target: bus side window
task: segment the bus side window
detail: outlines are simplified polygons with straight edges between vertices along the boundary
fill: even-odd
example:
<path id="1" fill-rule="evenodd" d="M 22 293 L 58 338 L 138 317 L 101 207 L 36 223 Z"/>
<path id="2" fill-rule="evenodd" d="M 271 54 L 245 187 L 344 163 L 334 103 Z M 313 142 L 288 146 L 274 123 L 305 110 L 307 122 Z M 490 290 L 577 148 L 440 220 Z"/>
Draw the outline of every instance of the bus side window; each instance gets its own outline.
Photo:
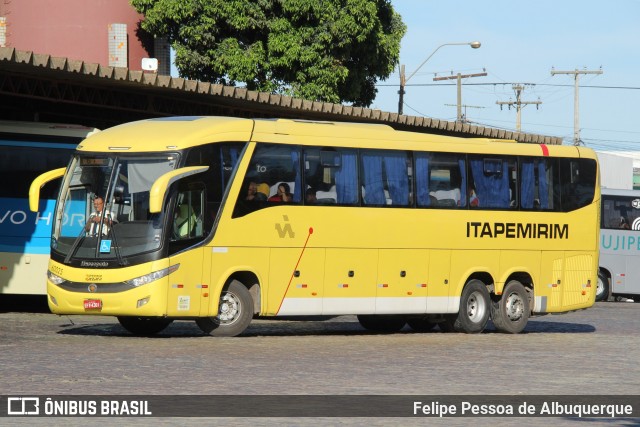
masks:
<path id="1" fill-rule="evenodd" d="M 364 204 L 382 206 L 386 205 L 399 206 L 408 206 L 410 190 L 408 175 L 407 153 L 403 151 L 381 150 L 361 150 L 361 182 L 363 183 L 362 196 Z"/>
<path id="2" fill-rule="evenodd" d="M 620 229 L 631 230 L 638 227 L 638 218 L 640 218 L 640 198 L 632 195 L 628 196 L 624 195 L 603 195 L 601 203 L 602 216 L 601 217 L 601 228 L 608 229 Z"/>
<path id="3" fill-rule="evenodd" d="M 316 197 L 305 200 L 305 204 L 322 205 L 354 205 L 358 203 L 358 197 L 357 184 L 358 180 L 357 165 L 357 151 L 350 149 L 343 149 L 331 147 L 304 147 L 303 165 L 305 196 L 308 192 L 315 193 Z"/>
<path id="4" fill-rule="evenodd" d="M 204 201 L 204 186 L 194 183 L 191 188 L 178 194 L 174 214 L 172 240 L 179 240 L 197 238 L 203 237 L 204 233 L 203 225 Z"/>
<path id="5" fill-rule="evenodd" d="M 595 192 L 597 171 L 597 165 L 595 160 L 591 159 L 560 159 L 560 165 L 561 181 L 565 183 L 561 190 L 562 210 L 566 212 L 581 208 L 588 205 L 593 200 Z"/>
<path id="6" fill-rule="evenodd" d="M 260 209 L 282 206 L 278 203 L 265 203 L 261 201 L 247 200 L 248 186 L 253 182 L 259 187 L 266 183 L 270 188 L 268 197 L 276 193 L 278 183 L 287 183 L 292 194 L 292 204 L 300 204 L 304 196 L 304 190 L 302 190 L 302 177 L 300 171 L 300 148 L 296 145 L 258 143 L 253 154 L 244 178 L 238 177 L 244 181 L 237 198 L 232 218 L 241 217 Z"/>
<path id="7" fill-rule="evenodd" d="M 415 153 L 417 205 L 444 208 L 452 208 L 465 207 L 467 202 L 463 189 L 467 186 L 465 161 L 462 156 L 449 153 Z"/>
<path id="8" fill-rule="evenodd" d="M 342 166 L 340 153 L 335 148 L 329 147 L 321 148 L 305 148 L 304 155 L 305 156 L 303 166 L 306 192 L 305 193 L 305 204 L 334 205 L 337 203 L 337 194 L 335 177 L 337 170 Z"/>
<path id="9" fill-rule="evenodd" d="M 195 228 L 196 219 L 192 209 L 188 204 L 179 204 L 176 209 L 175 217 L 174 222 L 174 234 L 176 238 L 182 239 L 191 237 L 192 233 L 194 232 Z"/>
<path id="10" fill-rule="evenodd" d="M 507 158 L 497 157 L 469 156 L 469 162 L 476 193 L 482 208 L 510 208 L 514 190 L 510 186 L 510 174 L 509 172 L 512 168 Z"/>

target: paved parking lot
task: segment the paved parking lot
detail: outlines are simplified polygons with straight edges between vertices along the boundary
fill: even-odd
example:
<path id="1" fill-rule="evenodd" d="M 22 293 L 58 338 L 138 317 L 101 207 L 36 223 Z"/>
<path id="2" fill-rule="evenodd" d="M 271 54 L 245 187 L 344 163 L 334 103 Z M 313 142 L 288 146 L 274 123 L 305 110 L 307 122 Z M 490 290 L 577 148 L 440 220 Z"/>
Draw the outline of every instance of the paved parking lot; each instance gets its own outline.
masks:
<path id="1" fill-rule="evenodd" d="M 640 303 L 600 302 L 590 309 L 561 315 L 548 315 L 531 319 L 523 334 L 515 335 L 498 334 L 491 326 L 482 334 L 472 335 L 438 332 L 416 333 L 407 328 L 396 334 L 373 334 L 362 329 L 353 316 L 343 316 L 323 321 L 289 321 L 255 320 L 243 336 L 232 338 L 214 338 L 203 335 L 193 322 L 176 322 L 155 338 L 131 337 L 113 318 L 98 316 L 58 316 L 46 313 L 0 312 L 0 353 L 4 362 L 0 365 L 0 388 L 3 394 L 84 394 L 101 395 L 192 394 L 196 395 L 289 394 L 474 395 L 480 394 L 525 395 L 640 394 Z M 330 425 L 345 424 L 330 418 Z"/>

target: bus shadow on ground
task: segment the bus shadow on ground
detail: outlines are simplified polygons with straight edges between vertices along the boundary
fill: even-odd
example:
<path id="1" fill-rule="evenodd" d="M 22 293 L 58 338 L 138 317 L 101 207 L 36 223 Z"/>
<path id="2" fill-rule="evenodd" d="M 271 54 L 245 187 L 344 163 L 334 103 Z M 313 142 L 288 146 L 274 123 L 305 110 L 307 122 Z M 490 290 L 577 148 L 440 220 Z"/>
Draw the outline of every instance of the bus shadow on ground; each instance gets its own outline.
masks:
<path id="1" fill-rule="evenodd" d="M 263 321 L 253 322 L 241 336 L 243 337 L 286 336 L 339 336 L 390 335 L 389 333 L 375 332 L 366 330 L 356 321 L 328 321 Z M 128 337 L 135 337 L 117 323 L 97 323 L 79 325 L 75 324 L 72 317 L 65 317 L 69 321 L 60 326 L 59 334 L 70 335 Z M 592 333 L 596 332 L 596 327 L 590 324 L 549 321 L 533 321 L 528 322 L 526 329 L 520 334 L 559 334 Z M 194 321 L 175 321 L 163 331 L 155 335 L 150 336 L 150 338 L 184 338 L 207 337 L 197 326 Z M 400 331 L 394 334 L 420 335 L 435 334 L 457 334 L 444 332 L 437 327 L 430 331 L 424 332 L 417 332 L 406 326 Z M 483 334 L 500 334 L 490 321 Z"/>
<path id="2" fill-rule="evenodd" d="M 47 303 L 47 299 L 46 295 L 0 295 L 0 313 L 18 312 L 35 313 L 50 313 Z"/>

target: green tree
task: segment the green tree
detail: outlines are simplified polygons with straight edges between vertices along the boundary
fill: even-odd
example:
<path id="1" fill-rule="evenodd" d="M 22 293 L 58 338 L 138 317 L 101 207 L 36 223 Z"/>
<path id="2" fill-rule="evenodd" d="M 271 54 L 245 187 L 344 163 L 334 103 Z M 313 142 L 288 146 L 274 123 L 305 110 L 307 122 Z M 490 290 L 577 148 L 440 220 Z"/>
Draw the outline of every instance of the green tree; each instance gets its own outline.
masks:
<path id="1" fill-rule="evenodd" d="M 141 24 L 143 29 L 154 35 L 167 37 L 175 51 L 177 68 L 182 77 L 232 85 L 243 81 L 249 89 L 283 94 L 313 100 L 339 103 L 348 102 L 356 106 L 369 106 L 376 96 L 376 81 L 387 79 L 399 58 L 400 42 L 407 28 L 388 0 L 131 0 L 131 4 L 146 17 Z"/>

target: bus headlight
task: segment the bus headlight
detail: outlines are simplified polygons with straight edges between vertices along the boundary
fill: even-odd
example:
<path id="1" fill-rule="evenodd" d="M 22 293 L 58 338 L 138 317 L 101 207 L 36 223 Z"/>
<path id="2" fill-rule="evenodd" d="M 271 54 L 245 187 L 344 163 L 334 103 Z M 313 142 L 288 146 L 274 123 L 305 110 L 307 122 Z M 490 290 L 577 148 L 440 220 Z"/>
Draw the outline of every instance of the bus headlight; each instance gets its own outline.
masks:
<path id="1" fill-rule="evenodd" d="M 48 269 L 47 274 L 48 280 L 52 283 L 56 285 L 60 285 L 61 283 L 65 282 L 65 279 L 62 278 L 53 273 L 49 270 Z"/>
<path id="2" fill-rule="evenodd" d="M 127 284 L 133 287 L 138 287 L 152 282 L 162 278 L 170 274 L 178 269 L 180 264 L 176 264 L 167 268 L 144 275 L 136 278 L 124 281 Z"/>

